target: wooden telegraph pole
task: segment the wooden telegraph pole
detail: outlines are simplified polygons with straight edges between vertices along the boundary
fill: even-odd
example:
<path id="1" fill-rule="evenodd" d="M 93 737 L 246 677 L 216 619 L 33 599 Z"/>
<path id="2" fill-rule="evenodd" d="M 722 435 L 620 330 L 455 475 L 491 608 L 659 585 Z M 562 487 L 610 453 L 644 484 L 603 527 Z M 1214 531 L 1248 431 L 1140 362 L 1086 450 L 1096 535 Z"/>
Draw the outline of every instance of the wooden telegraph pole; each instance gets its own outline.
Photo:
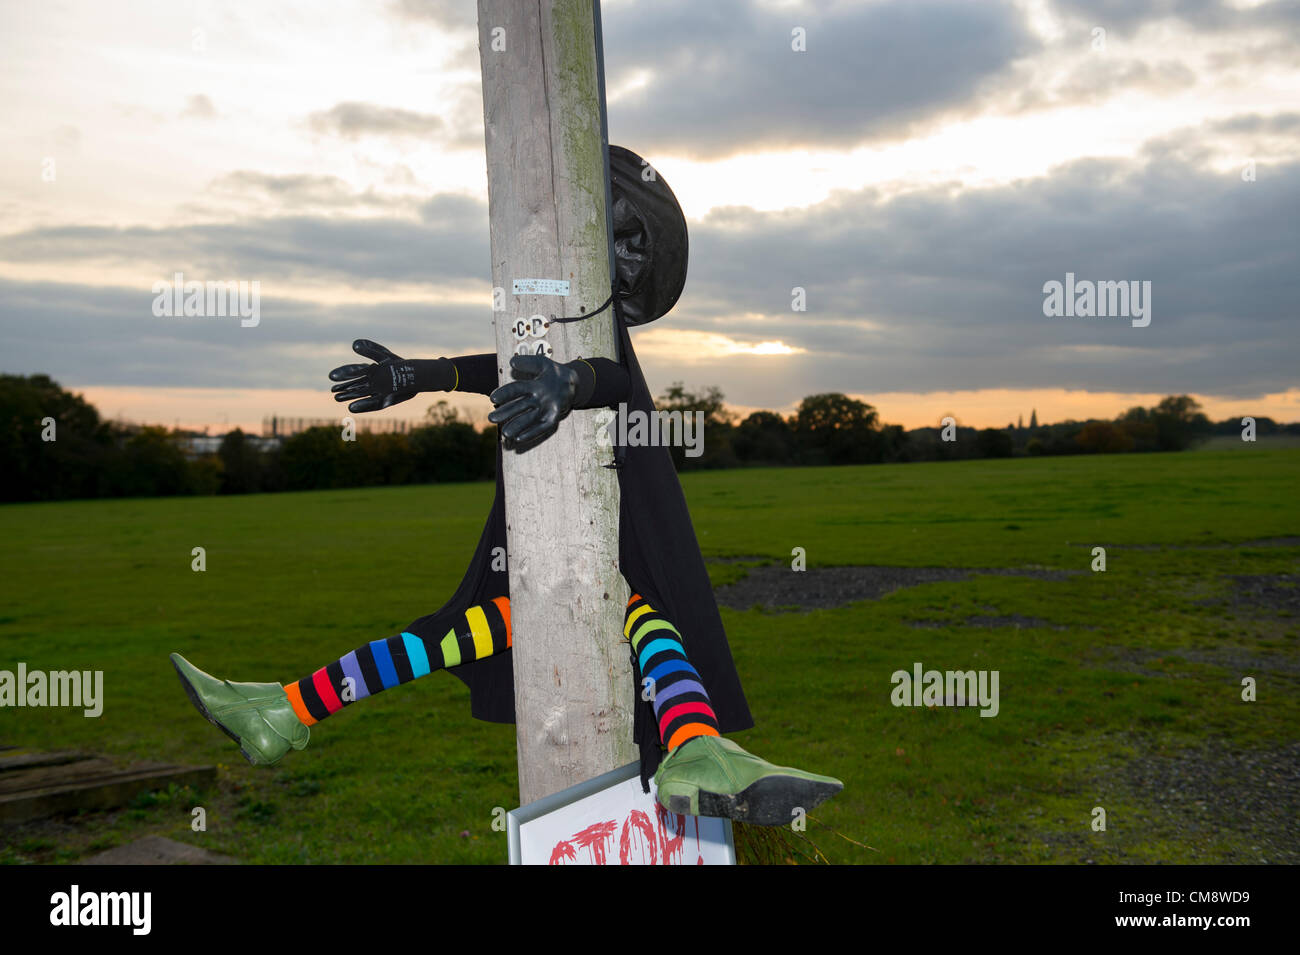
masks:
<path id="1" fill-rule="evenodd" d="M 610 295 L 610 230 L 607 218 L 602 76 L 598 70 L 598 0 L 477 0 L 483 86 L 496 337 L 501 383 L 512 379 L 508 363 L 522 343 L 533 353 L 548 346 L 555 361 L 616 355 L 610 308 L 589 321 L 544 324 L 533 317 L 575 317 L 598 309 Z M 524 453 L 503 454 L 520 796 L 523 805 L 632 761 L 636 753 L 630 729 L 634 696 L 627 648 L 620 635 L 628 591 L 618 569 L 619 487 L 616 472 L 605 467 L 611 452 L 598 446 L 596 411 L 573 411 L 551 438 Z M 529 330 L 522 339 L 515 332 L 520 319 Z"/>

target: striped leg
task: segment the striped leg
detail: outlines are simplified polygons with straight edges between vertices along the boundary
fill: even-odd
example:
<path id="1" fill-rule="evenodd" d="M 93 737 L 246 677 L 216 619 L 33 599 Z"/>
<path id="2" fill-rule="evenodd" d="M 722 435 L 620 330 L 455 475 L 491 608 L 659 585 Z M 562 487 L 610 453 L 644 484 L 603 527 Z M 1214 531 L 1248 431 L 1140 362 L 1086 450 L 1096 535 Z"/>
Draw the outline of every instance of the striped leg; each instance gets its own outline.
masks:
<path id="1" fill-rule="evenodd" d="M 310 726 L 354 702 L 439 669 L 453 667 L 504 651 L 512 645 L 509 598 L 497 597 L 485 604 L 472 606 L 460 614 L 436 614 L 421 618 L 399 635 L 367 643 L 306 677 L 284 687 L 298 719 Z"/>
<path id="2" fill-rule="evenodd" d="M 626 609 L 624 633 L 631 643 L 638 665 L 639 684 L 650 690 L 662 742 L 671 752 L 694 737 L 720 735 L 716 716 L 699 674 L 689 662 L 682 637 L 669 619 L 634 592 Z"/>

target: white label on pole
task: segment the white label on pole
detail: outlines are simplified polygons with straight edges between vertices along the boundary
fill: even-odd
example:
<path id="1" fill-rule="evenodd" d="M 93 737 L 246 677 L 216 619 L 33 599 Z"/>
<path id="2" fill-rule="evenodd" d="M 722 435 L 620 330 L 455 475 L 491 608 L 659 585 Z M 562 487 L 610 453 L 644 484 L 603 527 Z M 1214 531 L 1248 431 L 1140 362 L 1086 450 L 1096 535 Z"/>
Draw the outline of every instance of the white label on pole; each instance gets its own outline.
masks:
<path id="1" fill-rule="evenodd" d="M 568 296 L 570 292 L 570 283 L 566 280 L 556 280 L 535 278 L 513 279 L 513 294 L 518 295 L 532 294 L 539 295 L 551 295 Z"/>
<path id="2" fill-rule="evenodd" d="M 549 342 L 543 340 L 533 342 L 520 342 L 515 349 L 516 354 L 523 355 L 541 355 L 550 358 L 553 354 L 553 349 Z"/>

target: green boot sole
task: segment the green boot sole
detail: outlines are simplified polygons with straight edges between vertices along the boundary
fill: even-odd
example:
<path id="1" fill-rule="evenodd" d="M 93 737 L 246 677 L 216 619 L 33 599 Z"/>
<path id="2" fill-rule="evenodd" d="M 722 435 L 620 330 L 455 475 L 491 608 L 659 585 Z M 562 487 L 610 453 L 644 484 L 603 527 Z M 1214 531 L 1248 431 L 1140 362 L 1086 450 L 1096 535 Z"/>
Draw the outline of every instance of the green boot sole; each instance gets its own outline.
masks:
<path id="1" fill-rule="evenodd" d="M 797 816 L 797 811 L 809 812 L 843 789 L 841 780 L 788 767 L 776 766 L 749 753 L 732 741 L 723 737 L 703 736 L 688 741 L 668 755 L 655 774 L 659 803 L 673 813 L 720 817 L 756 825 L 781 826 L 790 824 Z"/>
<path id="2" fill-rule="evenodd" d="M 218 679 L 197 668 L 179 654 L 171 653 L 170 659 L 190 700 L 204 717 L 238 743 L 242 755 L 253 765 L 274 765 L 292 749 L 301 750 L 308 744 L 310 729 L 299 720 L 282 686 L 277 683 L 237 683 Z"/>

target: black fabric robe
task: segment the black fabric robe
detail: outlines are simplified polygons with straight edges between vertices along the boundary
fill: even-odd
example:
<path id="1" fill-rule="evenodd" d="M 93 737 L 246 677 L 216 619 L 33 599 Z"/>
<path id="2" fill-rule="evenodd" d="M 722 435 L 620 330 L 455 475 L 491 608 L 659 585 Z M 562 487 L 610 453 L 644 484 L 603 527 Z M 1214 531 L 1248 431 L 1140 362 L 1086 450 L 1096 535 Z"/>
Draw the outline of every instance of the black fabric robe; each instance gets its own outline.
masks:
<path id="1" fill-rule="evenodd" d="M 631 588 L 668 616 L 681 634 L 689 660 L 702 677 L 723 734 L 751 728 L 754 724 L 743 692 L 677 474 L 667 447 L 642 445 L 617 448 L 620 495 L 619 559 L 621 572 Z M 491 568 L 494 548 L 507 548 L 502 477 L 502 446 L 498 439 L 495 495 L 479 543 L 458 590 L 437 613 L 456 612 L 508 593 L 508 574 Z M 485 721 L 513 723 L 515 719 L 512 655 L 509 651 L 450 669 L 470 688 L 472 716 Z M 643 786 L 658 765 L 661 754 L 658 727 L 652 705 L 641 699 L 640 686 L 630 682 L 627 691 L 636 701 L 634 733 L 640 751 Z M 652 415 L 656 410 L 623 322 L 618 320 L 620 362 L 630 378 L 626 409 Z M 618 420 L 609 427 L 612 435 L 617 436 Z"/>

